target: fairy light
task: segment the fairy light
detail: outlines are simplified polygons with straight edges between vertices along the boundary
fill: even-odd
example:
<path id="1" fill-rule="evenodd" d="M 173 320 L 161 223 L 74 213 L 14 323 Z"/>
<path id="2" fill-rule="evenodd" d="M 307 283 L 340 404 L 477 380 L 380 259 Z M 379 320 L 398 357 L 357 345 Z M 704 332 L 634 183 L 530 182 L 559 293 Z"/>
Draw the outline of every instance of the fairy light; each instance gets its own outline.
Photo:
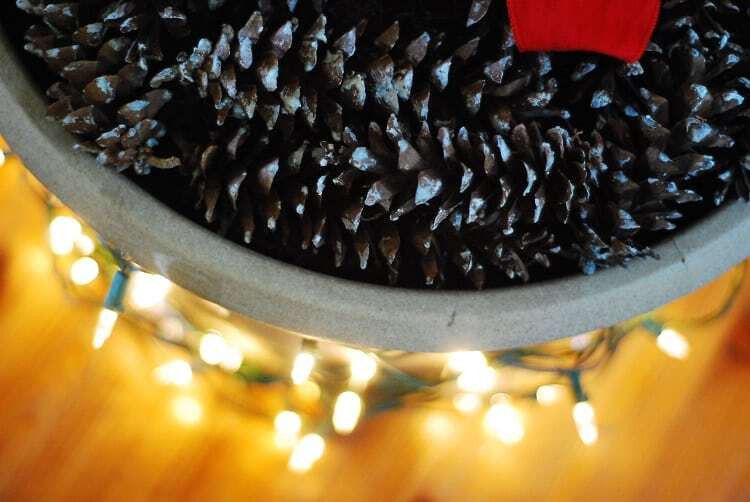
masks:
<path id="1" fill-rule="evenodd" d="M 575 404 L 573 408 L 573 417 L 576 424 L 580 424 L 591 423 L 595 418 L 595 412 L 591 404 L 587 401 L 580 401 Z"/>
<path id="2" fill-rule="evenodd" d="M 676 359 L 683 360 L 687 358 L 690 351 L 690 347 L 688 341 L 682 334 L 671 328 L 663 328 L 657 337 L 657 346 L 666 354 Z"/>
<path id="3" fill-rule="evenodd" d="M 2 167 L 5 163 L 7 159 L 6 154 L 4 150 L 0 149 L 0 167 Z"/>
<path id="4" fill-rule="evenodd" d="M 485 357 L 481 352 L 475 351 L 465 351 L 461 352 L 457 352 L 450 354 L 447 364 L 447 368 L 454 373 L 460 373 L 472 367 L 483 366 L 487 366 L 487 361 Z"/>
<path id="5" fill-rule="evenodd" d="M 596 424 L 591 423 L 587 424 L 577 426 L 579 436 L 583 444 L 589 446 L 594 444 L 598 439 L 598 429 Z"/>
<path id="6" fill-rule="evenodd" d="M 244 358 L 242 352 L 237 348 L 229 344 L 225 338 L 215 332 L 208 332 L 201 337 L 199 347 L 199 353 L 202 360 L 207 364 L 220 367 L 228 371 L 236 371 L 240 369 Z"/>
<path id="7" fill-rule="evenodd" d="M 154 378 L 161 383 L 168 385 L 173 385 L 183 387 L 188 385 L 192 382 L 193 374 L 192 369 L 189 363 L 183 360 L 175 360 L 164 364 L 154 369 Z"/>
<path id="8" fill-rule="evenodd" d="M 93 347 L 96 351 L 103 346 L 111 336 L 120 314 L 122 310 L 122 302 L 129 279 L 129 275 L 127 271 L 119 270 L 115 273 L 106 296 L 103 307 L 99 315 L 92 342 Z"/>
<path id="9" fill-rule="evenodd" d="M 305 382 L 309 379 L 315 364 L 315 357 L 311 354 L 307 352 L 300 352 L 295 358 L 291 374 L 291 378 L 294 384 L 301 384 Z"/>
<path id="10" fill-rule="evenodd" d="M 573 419 L 576 425 L 579 436 L 582 442 L 586 445 L 593 445 L 598 439 L 598 428 L 595 421 L 596 417 L 595 411 L 593 407 L 589 402 L 584 400 L 576 403 L 573 408 L 572 413 Z"/>
<path id="11" fill-rule="evenodd" d="M 288 411 L 283 411 L 276 415 L 274 421 L 275 437 L 275 441 L 278 447 L 284 449 L 291 449 L 297 442 L 302 425 L 301 417 L 296 412 Z"/>
<path id="12" fill-rule="evenodd" d="M 519 443 L 523 438 L 525 434 L 525 429 L 521 412 L 508 400 L 499 402 L 491 406 L 485 415 L 483 424 L 487 432 L 505 444 L 511 445 Z"/>
<path id="13" fill-rule="evenodd" d="M 214 366 L 218 366 L 227 371 L 232 372 L 238 371 L 241 367 L 244 361 L 244 356 L 242 351 L 237 347 L 231 344 L 222 336 L 218 332 L 210 331 L 202 336 L 199 343 L 199 354 L 202 360 L 207 364 Z"/>
<path id="14" fill-rule="evenodd" d="M 49 226 L 49 237 L 50 247 L 54 255 L 60 256 L 70 254 L 74 249 L 75 243 L 77 239 L 81 234 L 82 230 L 81 224 L 74 218 L 67 216 L 57 216 L 51 222 Z"/>
<path id="15" fill-rule="evenodd" d="M 332 421 L 334 429 L 337 433 L 344 435 L 349 434 L 355 429 L 361 414 L 363 405 L 360 396 L 354 392 L 350 391 L 345 391 L 338 396 L 335 403 Z"/>
<path id="16" fill-rule="evenodd" d="M 111 337 L 116 323 L 119 317 L 119 312 L 104 307 L 100 312 L 94 334 L 92 345 L 95 350 L 99 350 L 107 341 Z"/>
<path id="17" fill-rule="evenodd" d="M 570 345 L 572 349 L 579 352 L 585 350 L 591 343 L 593 337 L 593 333 L 585 333 L 574 336 L 570 339 Z"/>
<path id="18" fill-rule="evenodd" d="M 457 385 L 459 389 L 465 392 L 478 393 L 485 393 L 489 391 L 495 386 L 497 375 L 494 369 L 488 366 L 475 366 L 468 366 L 459 376 L 457 380 Z"/>
<path id="19" fill-rule="evenodd" d="M 363 387 L 374 377 L 377 371 L 377 362 L 374 356 L 357 350 L 352 350 L 350 353 L 350 357 L 351 385 L 354 387 Z"/>
<path id="20" fill-rule="evenodd" d="M 565 391 L 565 386 L 558 384 L 546 384 L 548 385 L 543 385 L 538 388 L 536 394 L 536 399 L 539 404 L 546 405 L 551 405 L 560 401 L 564 395 Z"/>
<path id="21" fill-rule="evenodd" d="M 96 245 L 92 238 L 82 233 L 75 240 L 74 244 L 76 249 L 83 255 L 88 256 L 94 253 L 96 249 Z"/>
<path id="22" fill-rule="evenodd" d="M 183 340 L 185 335 L 185 328 L 182 321 L 176 317 L 165 317 L 158 322 L 158 332 L 161 337 L 168 341 L 175 342 L 179 342 Z"/>
<path id="23" fill-rule="evenodd" d="M 481 407 L 482 401 L 480 397 L 476 394 L 470 393 L 459 393 L 454 396 L 453 401 L 454 406 L 460 413 L 467 414 L 475 413 Z"/>
<path id="24" fill-rule="evenodd" d="M 236 372 L 241 368 L 244 361 L 244 356 L 241 350 L 227 343 L 222 360 L 219 364 L 222 369 L 231 372 Z"/>
<path id="25" fill-rule="evenodd" d="M 143 272 L 139 272 L 134 274 L 131 280 L 131 285 L 128 293 L 130 303 L 137 309 L 148 309 L 163 303 L 170 290 L 172 285 L 170 281 L 162 276 Z"/>
<path id="26" fill-rule="evenodd" d="M 298 473 L 303 473 L 309 471 L 316 462 L 323 456 L 325 449 L 325 441 L 319 434 L 312 433 L 305 436 L 298 442 L 291 455 L 288 465 L 289 469 Z"/>
<path id="27" fill-rule="evenodd" d="M 83 257 L 76 260 L 71 266 L 70 273 L 70 277 L 73 283 L 81 286 L 89 284 L 95 280 L 96 280 L 99 275 L 100 271 L 97 261 L 89 257 Z"/>
<path id="28" fill-rule="evenodd" d="M 203 414 L 203 408 L 198 400 L 190 396 L 177 396 L 172 402 L 172 412 L 175 418 L 180 422 L 187 425 L 195 425 L 201 421 Z"/>

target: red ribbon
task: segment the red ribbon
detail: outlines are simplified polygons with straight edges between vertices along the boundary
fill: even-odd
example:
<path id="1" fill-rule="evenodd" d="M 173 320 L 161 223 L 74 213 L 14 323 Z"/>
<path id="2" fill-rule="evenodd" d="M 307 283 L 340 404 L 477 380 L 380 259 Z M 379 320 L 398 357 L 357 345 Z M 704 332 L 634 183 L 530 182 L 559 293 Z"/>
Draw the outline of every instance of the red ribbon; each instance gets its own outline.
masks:
<path id="1" fill-rule="evenodd" d="M 512 29 L 520 51 L 589 51 L 609 55 L 630 62 L 635 62 L 641 57 L 647 47 L 657 22 L 660 9 L 660 0 L 507 0 Z"/>

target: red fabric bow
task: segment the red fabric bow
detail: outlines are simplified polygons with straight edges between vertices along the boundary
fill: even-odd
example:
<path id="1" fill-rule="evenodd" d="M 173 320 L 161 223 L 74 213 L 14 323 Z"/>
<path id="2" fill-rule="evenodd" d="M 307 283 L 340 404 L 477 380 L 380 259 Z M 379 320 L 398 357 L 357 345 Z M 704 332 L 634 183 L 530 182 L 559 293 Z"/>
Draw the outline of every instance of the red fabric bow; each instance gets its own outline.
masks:
<path id="1" fill-rule="evenodd" d="M 570 51 L 577 50 L 603 53 L 630 62 L 637 61 L 646 49 L 658 19 L 660 7 L 660 0 L 507 0 L 512 29 L 518 46 L 521 51 Z"/>

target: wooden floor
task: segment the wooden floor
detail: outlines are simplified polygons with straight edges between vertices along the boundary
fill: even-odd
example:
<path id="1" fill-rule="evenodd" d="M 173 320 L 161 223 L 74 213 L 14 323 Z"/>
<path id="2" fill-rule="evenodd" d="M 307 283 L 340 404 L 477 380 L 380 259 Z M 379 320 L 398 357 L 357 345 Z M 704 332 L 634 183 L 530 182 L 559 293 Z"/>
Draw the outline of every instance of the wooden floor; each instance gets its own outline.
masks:
<path id="1" fill-rule="evenodd" d="M 685 328 L 693 349 L 686 362 L 667 358 L 647 335 L 635 335 L 624 343 L 611 365 L 586 381 L 601 425 L 599 442 L 589 448 L 580 444 L 569 416 L 570 403 L 548 407 L 530 406 L 524 409 L 528 429 L 523 443 L 508 447 L 484 435 L 478 419 L 444 411 L 413 409 L 384 414 L 363 424 L 351 437 L 330 441 L 325 457 L 306 475 L 291 474 L 286 468 L 287 454 L 274 445 L 270 421 L 250 416 L 217 395 L 215 388 L 199 380 L 190 392 L 203 405 L 201 419 L 193 425 L 177 422 L 171 410 L 181 391 L 153 384 L 152 369 L 166 357 L 163 349 L 125 323 L 101 352 L 91 353 L 90 341 L 97 310 L 65 295 L 51 271 L 43 237 L 45 215 L 12 163 L 0 169 L 0 500 L 4 502 L 51 501 L 237 501 L 403 501 L 408 502 L 538 500 L 561 501 L 750 501 L 750 282 L 745 284 L 740 301 L 725 318 L 701 328 Z M 691 317 L 710 311 L 727 292 L 728 277 L 668 308 L 675 317 Z"/>

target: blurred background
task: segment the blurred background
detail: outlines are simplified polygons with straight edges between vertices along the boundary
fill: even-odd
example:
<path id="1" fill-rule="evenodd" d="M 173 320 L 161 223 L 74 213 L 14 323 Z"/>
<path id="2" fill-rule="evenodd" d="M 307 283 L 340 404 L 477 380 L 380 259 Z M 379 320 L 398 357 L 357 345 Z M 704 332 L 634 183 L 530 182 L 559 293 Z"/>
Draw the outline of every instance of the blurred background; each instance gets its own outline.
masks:
<path id="1" fill-rule="evenodd" d="M 324 434 L 326 448 L 312 461 L 295 464 L 290 458 L 299 447 L 279 441 L 280 431 L 300 429 L 298 413 L 278 416 L 292 402 L 305 419 L 326 413 L 309 402 L 301 387 L 290 395 L 289 386 L 253 372 L 246 360 L 233 369 L 243 380 L 209 368 L 211 355 L 200 338 L 198 363 L 189 360 L 184 343 L 163 343 L 150 334 L 153 323 L 122 317 L 99 350 L 92 349 L 92 335 L 101 329 L 102 302 L 108 286 L 82 265 L 76 272 L 49 249 L 50 208 L 18 160 L 10 154 L 0 170 L 0 501 L 48 500 L 145 501 L 179 500 L 384 501 L 647 500 L 750 501 L 750 280 L 741 265 L 701 290 L 657 311 L 659 318 L 686 320 L 676 341 L 636 329 L 621 340 L 604 363 L 582 373 L 587 399 L 596 409 L 596 430 L 587 436 L 570 416 L 577 395 L 541 393 L 538 372 L 498 374 L 510 386 L 537 389 L 533 399 L 517 400 L 510 422 L 524 425 L 513 434 L 493 429 L 493 421 L 465 393 L 453 395 L 452 401 L 433 396 L 381 409 L 379 414 L 365 415 L 350 434 Z M 301 346 L 298 337 L 249 322 L 255 337 L 243 347 L 244 358 L 264 360 L 264 368 L 288 365 Z M 438 364 L 436 355 L 384 354 L 379 361 L 397 359 L 415 368 Z M 225 323 L 224 331 L 235 325 L 218 306 L 202 305 Z M 493 395 L 491 409 L 501 410 L 507 394 Z M 578 337 L 556 343 L 572 347 L 589 340 Z M 196 301 L 177 297 L 192 312 L 199 312 Z"/>

